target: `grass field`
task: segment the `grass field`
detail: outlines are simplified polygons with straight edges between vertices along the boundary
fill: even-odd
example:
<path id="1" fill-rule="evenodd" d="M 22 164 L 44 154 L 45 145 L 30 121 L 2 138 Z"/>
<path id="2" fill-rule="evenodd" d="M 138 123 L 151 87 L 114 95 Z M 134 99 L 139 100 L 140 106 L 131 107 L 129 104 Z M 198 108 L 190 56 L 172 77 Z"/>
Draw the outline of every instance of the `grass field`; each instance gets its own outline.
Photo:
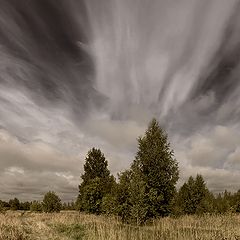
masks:
<path id="1" fill-rule="evenodd" d="M 240 215 L 210 216 L 196 217 L 198 216 L 186 216 L 175 219 L 173 218 L 166 218 L 155 220 L 152 224 L 139 227 L 139 226 L 126 225 L 114 218 L 110 217 L 89 215 L 76 212 L 65 212 L 50 214 L 43 213 L 17 212 L 9 212 L 0 215 L 0 240 L 21 240 L 26 239 L 33 240 L 37 239 L 70 240 L 78 240 L 83 239 L 90 240 L 104 240 L 108 239 L 113 240 L 140 240 L 145 239 L 149 240 L 172 239 L 182 239 L 186 240 L 191 239 L 214 240 L 223 240 L 227 239 L 240 240 Z"/>

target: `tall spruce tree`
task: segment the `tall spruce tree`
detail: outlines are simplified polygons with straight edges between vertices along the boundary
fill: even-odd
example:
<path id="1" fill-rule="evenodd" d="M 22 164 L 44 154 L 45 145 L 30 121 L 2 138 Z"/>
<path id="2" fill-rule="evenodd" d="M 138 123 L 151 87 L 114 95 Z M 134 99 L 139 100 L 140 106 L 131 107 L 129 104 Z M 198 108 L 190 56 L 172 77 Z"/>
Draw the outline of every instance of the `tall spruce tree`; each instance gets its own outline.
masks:
<path id="1" fill-rule="evenodd" d="M 78 209 L 84 211 L 92 213 L 100 214 L 101 212 L 102 199 L 106 194 L 110 193 L 115 182 L 115 180 L 108 169 L 108 163 L 100 149 L 93 148 L 88 152 L 84 166 L 84 173 L 81 177 L 83 181 L 79 186 L 79 195 L 77 201 L 77 205 Z"/>
<path id="2" fill-rule="evenodd" d="M 131 213 L 133 218 L 140 224 L 150 218 L 169 215 L 171 211 L 171 203 L 176 191 L 175 186 L 179 176 L 178 164 L 173 155 L 173 151 L 170 147 L 170 143 L 168 141 L 168 137 L 166 133 L 159 125 L 156 119 L 153 119 L 150 123 L 143 137 L 138 137 L 138 149 L 135 160 L 131 166 L 132 177 L 130 185 L 131 185 L 131 202 L 132 206 Z"/>

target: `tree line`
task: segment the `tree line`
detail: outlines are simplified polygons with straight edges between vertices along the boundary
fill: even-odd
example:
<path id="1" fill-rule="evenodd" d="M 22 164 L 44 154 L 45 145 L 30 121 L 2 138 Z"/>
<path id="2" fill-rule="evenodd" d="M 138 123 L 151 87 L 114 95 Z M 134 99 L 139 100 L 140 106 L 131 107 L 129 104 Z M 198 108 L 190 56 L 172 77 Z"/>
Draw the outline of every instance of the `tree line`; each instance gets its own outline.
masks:
<path id="1" fill-rule="evenodd" d="M 60 212 L 60 210 L 74 210 L 76 209 L 75 202 L 70 202 L 66 203 L 66 202 L 62 203 L 60 198 L 55 192 L 51 191 L 48 191 L 44 196 L 42 201 L 37 201 L 35 200 L 30 202 L 30 201 L 21 202 L 18 198 L 11 199 L 8 201 L 4 201 L 0 200 L 0 212 L 4 212 L 8 210 L 20 210 L 36 212 L 49 212 L 47 213 L 54 212 Z"/>
<path id="2" fill-rule="evenodd" d="M 209 191 L 202 176 L 198 174 L 195 178 L 191 176 L 177 192 L 176 185 L 179 178 L 179 171 L 178 164 L 174 156 L 166 133 L 159 125 L 155 118 L 150 123 L 143 137 L 138 137 L 138 150 L 130 168 L 118 174 L 117 182 L 108 169 L 108 163 L 100 149 L 92 148 L 87 155 L 84 166 L 84 173 L 81 177 L 82 181 L 79 187 L 79 195 L 75 205 L 78 210 L 96 214 L 110 214 L 119 216 L 123 222 L 141 224 L 153 218 L 168 216 L 178 216 L 184 214 L 224 213 L 229 211 L 234 212 L 240 212 L 240 190 L 236 193 L 225 192 L 216 196 Z"/>
<path id="3" fill-rule="evenodd" d="M 53 192 L 46 193 L 41 203 L 36 201 L 22 203 L 16 198 L 6 202 L 0 201 L 0 209 L 25 210 L 50 212 L 64 210 L 76 210 L 96 214 L 108 214 L 119 216 L 123 222 L 130 223 L 141 224 L 154 218 L 169 216 L 179 216 L 185 214 L 193 214 L 216 213 L 220 214 L 228 212 L 240 212 L 240 189 L 237 193 L 226 192 L 216 195 L 209 191 L 202 176 L 198 174 L 195 178 L 191 176 L 177 192 L 176 185 L 179 178 L 179 171 L 178 164 L 169 143 L 167 134 L 159 125 L 155 118 L 150 123 L 144 135 L 138 138 L 138 149 L 135 157 L 129 169 L 119 173 L 117 179 L 111 174 L 108 168 L 108 162 L 100 149 L 93 148 L 89 150 L 86 157 L 84 167 L 84 172 L 81 176 L 82 181 L 79 186 L 79 193 L 76 202 L 62 204 L 60 198 Z"/>

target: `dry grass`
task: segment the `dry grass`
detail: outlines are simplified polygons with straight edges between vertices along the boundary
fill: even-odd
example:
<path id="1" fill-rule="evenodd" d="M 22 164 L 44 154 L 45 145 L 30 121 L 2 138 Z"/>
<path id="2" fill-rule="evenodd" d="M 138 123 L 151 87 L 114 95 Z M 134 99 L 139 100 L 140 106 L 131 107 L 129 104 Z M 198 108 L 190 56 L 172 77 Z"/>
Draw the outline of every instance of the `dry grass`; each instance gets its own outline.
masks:
<path id="1" fill-rule="evenodd" d="M 0 240 L 20 240 L 25 239 L 34 240 L 38 239 L 67 240 L 107 240 L 144 240 L 175 239 L 186 240 L 190 239 L 215 240 L 226 240 L 224 239 L 240 240 L 240 215 L 210 216 L 205 216 L 201 217 L 193 216 L 185 216 L 177 219 L 171 218 L 167 218 L 156 220 L 150 225 L 146 225 L 141 227 L 123 224 L 113 217 L 97 216 L 84 214 L 80 214 L 76 212 L 63 212 L 55 214 L 42 214 L 26 212 L 27 213 L 15 212 L 8 212 L 4 214 L 0 214 Z"/>

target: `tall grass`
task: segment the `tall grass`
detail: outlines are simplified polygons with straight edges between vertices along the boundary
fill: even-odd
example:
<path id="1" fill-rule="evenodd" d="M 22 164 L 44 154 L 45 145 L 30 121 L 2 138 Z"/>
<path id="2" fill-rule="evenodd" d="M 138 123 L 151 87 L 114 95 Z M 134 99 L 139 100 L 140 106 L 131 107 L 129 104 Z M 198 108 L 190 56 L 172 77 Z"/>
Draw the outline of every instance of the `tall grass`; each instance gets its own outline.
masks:
<path id="1" fill-rule="evenodd" d="M 42 213 L 33 213 L 27 212 L 23 214 L 22 212 L 8 212 L 4 214 L 0 214 L 0 240 L 19 240 L 26 239 L 33 240 L 37 239 L 66 240 L 108 240 L 160 240 L 164 239 L 169 240 L 173 239 L 188 240 L 195 239 L 210 240 L 236 240 L 240 239 L 240 215 L 226 215 L 212 216 L 208 215 L 202 216 L 184 216 L 176 219 L 169 217 L 155 220 L 147 225 L 142 226 L 138 226 L 122 224 L 120 221 L 113 217 L 88 215 L 72 211 L 50 214 Z"/>

